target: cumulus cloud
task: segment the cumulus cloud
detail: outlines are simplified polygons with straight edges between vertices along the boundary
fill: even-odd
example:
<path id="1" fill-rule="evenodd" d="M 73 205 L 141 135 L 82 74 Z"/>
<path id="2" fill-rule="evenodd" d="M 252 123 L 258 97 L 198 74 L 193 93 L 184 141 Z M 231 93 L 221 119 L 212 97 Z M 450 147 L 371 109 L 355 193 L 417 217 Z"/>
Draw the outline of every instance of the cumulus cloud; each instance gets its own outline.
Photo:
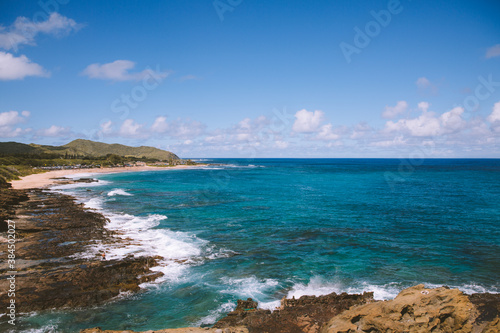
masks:
<path id="1" fill-rule="evenodd" d="M 17 111 L 9 111 L 0 113 L 0 137 L 6 138 L 10 138 L 20 136 L 32 130 L 30 129 L 24 129 L 14 126 L 26 122 L 30 115 L 30 111 L 23 111 L 20 113 Z"/>
<path id="2" fill-rule="evenodd" d="M 340 136 L 333 131 L 333 125 L 330 123 L 320 127 L 320 129 L 316 137 L 319 140 L 329 141 L 332 140 L 336 140 L 340 138 Z"/>
<path id="3" fill-rule="evenodd" d="M 158 133 L 163 133 L 167 131 L 169 127 L 169 125 L 165 116 L 160 116 L 156 118 L 151 128 L 152 131 Z"/>
<path id="4" fill-rule="evenodd" d="M 417 87 L 422 88 L 426 88 L 430 86 L 431 84 L 429 80 L 425 77 L 421 77 L 417 79 L 416 83 Z"/>
<path id="5" fill-rule="evenodd" d="M 15 125 L 20 123 L 25 122 L 30 115 L 30 111 L 23 111 L 20 113 L 17 111 L 8 111 L 6 112 L 0 113 L 0 127 Z"/>
<path id="6" fill-rule="evenodd" d="M 496 102 L 498 103 L 495 103 L 491 114 L 487 117 L 488 122 L 492 123 L 491 124 L 491 127 L 495 132 L 500 133 L 500 102 Z"/>
<path id="7" fill-rule="evenodd" d="M 396 132 L 407 134 L 416 137 L 427 137 L 455 133 L 466 129 L 467 125 L 467 121 L 462 116 L 465 110 L 461 107 L 457 107 L 438 116 L 433 112 L 428 112 L 429 103 L 425 102 L 419 102 L 418 107 L 422 112 L 419 117 L 411 119 L 401 119 L 396 122 L 391 121 L 387 121 L 384 131 L 389 133 Z"/>
<path id="8" fill-rule="evenodd" d="M 48 128 L 44 129 L 41 129 L 36 132 L 37 136 L 46 137 L 67 137 L 71 135 L 72 133 L 69 127 L 63 127 L 55 125 L 53 125 Z"/>
<path id="9" fill-rule="evenodd" d="M 169 72 L 154 71 L 150 69 L 146 69 L 140 72 L 129 72 L 136 66 L 135 62 L 128 60 L 117 60 L 113 62 L 104 64 L 95 63 L 86 67 L 81 74 L 87 76 L 92 79 L 97 79 L 117 81 L 137 81 L 152 77 L 160 80 L 168 76 Z"/>
<path id="10" fill-rule="evenodd" d="M 313 112 L 303 109 L 296 112 L 295 117 L 296 118 L 292 128 L 293 131 L 297 133 L 309 133 L 316 132 L 320 126 L 324 118 L 324 113 L 319 110 Z"/>
<path id="11" fill-rule="evenodd" d="M 352 139 L 361 139 L 366 137 L 371 134 L 374 130 L 369 124 L 365 122 L 362 122 L 355 125 L 350 135 L 351 140 Z"/>
<path id="12" fill-rule="evenodd" d="M 101 133 L 106 134 L 111 134 L 113 131 L 112 126 L 113 124 L 111 120 L 104 122 L 100 124 L 100 127 Z"/>
<path id="13" fill-rule="evenodd" d="M 438 119 L 434 117 L 434 114 L 430 112 L 423 112 L 419 117 L 412 119 L 401 119 L 396 122 L 390 121 L 386 122 L 385 130 L 388 132 L 401 132 L 410 134 L 410 135 L 419 137 L 432 136 L 439 134 L 440 130 L 440 123 Z"/>
<path id="14" fill-rule="evenodd" d="M 465 110 L 461 107 L 457 107 L 442 114 L 439 119 L 442 126 L 441 130 L 442 134 L 454 133 L 462 130 L 466 128 L 467 122 L 461 117 Z"/>
<path id="15" fill-rule="evenodd" d="M 419 78 L 418 78 L 416 82 L 415 82 L 421 94 L 422 93 L 429 93 L 435 96 L 438 92 L 438 87 L 425 77 L 421 77 Z"/>
<path id="16" fill-rule="evenodd" d="M 500 102 L 496 102 L 498 103 L 495 103 L 491 114 L 487 117 L 487 120 L 491 123 L 500 122 Z"/>
<path id="17" fill-rule="evenodd" d="M 78 24 L 73 20 L 54 12 L 49 17 L 46 21 L 38 22 L 34 22 L 25 17 L 18 17 L 12 25 L 8 27 L 0 26 L 0 48 L 8 50 L 12 49 L 16 51 L 19 45 L 35 45 L 35 36 L 42 33 L 59 37 L 69 34 L 70 32 L 79 30 L 83 25 Z"/>
<path id="18" fill-rule="evenodd" d="M 39 65 L 30 61 L 25 55 L 23 55 L 16 57 L 12 54 L 0 51 L 0 80 L 19 80 L 29 76 L 35 76 L 48 77 L 50 74 Z"/>
<path id="19" fill-rule="evenodd" d="M 418 102 L 418 107 L 421 111 L 425 113 L 426 112 L 427 112 L 430 106 L 431 105 L 427 102 L 420 102 L 419 104 Z"/>
<path id="20" fill-rule="evenodd" d="M 119 133 L 122 136 L 126 137 L 139 138 L 147 136 L 145 132 L 143 131 L 144 125 L 140 124 L 138 124 L 135 120 L 131 119 L 125 119 L 120 128 Z"/>
<path id="21" fill-rule="evenodd" d="M 487 49 L 485 57 L 486 57 L 486 59 L 492 58 L 500 56 L 500 44 L 497 44 Z"/>
<path id="22" fill-rule="evenodd" d="M 405 112 L 408 106 L 407 102 L 405 101 L 398 101 L 396 105 L 394 106 L 387 106 L 385 107 L 385 111 L 383 112 L 382 117 L 388 119 L 394 118 L 396 116 Z"/>
<path id="23" fill-rule="evenodd" d="M 158 116 L 151 127 L 151 131 L 158 134 L 162 134 L 169 137 L 185 139 L 192 139 L 199 136 L 204 133 L 206 127 L 202 122 L 195 121 L 188 119 L 186 120 L 178 119 L 168 122 L 166 116 Z"/>

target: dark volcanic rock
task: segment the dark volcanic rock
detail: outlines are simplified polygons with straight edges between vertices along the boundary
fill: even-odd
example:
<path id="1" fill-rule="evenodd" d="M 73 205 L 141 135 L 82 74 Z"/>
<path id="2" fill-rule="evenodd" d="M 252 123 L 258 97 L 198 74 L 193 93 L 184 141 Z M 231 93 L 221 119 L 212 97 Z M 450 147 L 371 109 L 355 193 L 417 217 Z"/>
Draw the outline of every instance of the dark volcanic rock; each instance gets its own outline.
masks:
<path id="1" fill-rule="evenodd" d="M 8 230 L 6 220 L 13 217 L 15 213 L 15 207 L 21 202 L 28 200 L 28 197 L 24 190 L 14 190 L 7 187 L 0 188 L 0 232 L 4 232 Z"/>
<path id="2" fill-rule="evenodd" d="M 149 268 L 156 265 L 155 258 L 127 258 L 120 261 L 92 261 L 88 263 L 84 263 L 60 266 L 56 265 L 46 265 L 43 270 L 36 269 L 24 271 L 17 275 L 16 280 L 20 281 L 16 297 L 20 312 L 26 312 L 42 310 L 50 308 L 77 308 L 91 306 L 99 304 L 116 296 L 123 292 L 130 291 L 135 292 L 139 290 L 138 285 L 143 282 L 151 281 L 157 278 L 161 273 L 150 273 Z"/>
<path id="3" fill-rule="evenodd" d="M 123 260 L 102 260 L 98 253 L 91 259 L 80 259 L 74 255 L 87 251 L 87 246 L 92 246 L 98 242 L 105 244 L 115 243 L 120 241 L 104 228 L 108 220 L 100 214 L 86 209 L 80 204 L 76 204 L 73 198 L 67 195 L 39 190 L 22 190 L 3 189 L 0 193 L 0 205 L 2 216 L 15 221 L 16 235 L 15 251 L 16 307 L 20 313 L 58 308 L 95 306 L 112 298 L 123 292 L 135 292 L 139 290 L 139 284 L 156 279 L 163 274 L 150 271 L 159 258 L 137 258 L 129 257 Z M 9 299 L 6 294 L 9 282 L 6 278 L 11 269 L 7 264 L 7 243 L 2 241 L 0 248 L 0 307 L 4 308 L 8 305 Z M 8 235 L 4 233 L 0 235 L 5 239 Z"/>
<path id="4" fill-rule="evenodd" d="M 268 310 L 256 309 L 257 303 L 249 299 L 246 301 L 239 300 L 237 308 L 215 324 L 213 328 L 224 328 L 234 326 L 243 326 L 248 328 L 249 332 L 262 333 L 293 333 L 318 332 L 321 326 L 326 323 L 334 316 L 351 307 L 351 306 L 373 302 L 373 293 L 365 293 L 361 295 L 351 295 L 344 293 L 338 295 L 333 293 L 325 296 L 303 296 L 298 299 L 282 299 L 280 308 L 272 312 Z"/>

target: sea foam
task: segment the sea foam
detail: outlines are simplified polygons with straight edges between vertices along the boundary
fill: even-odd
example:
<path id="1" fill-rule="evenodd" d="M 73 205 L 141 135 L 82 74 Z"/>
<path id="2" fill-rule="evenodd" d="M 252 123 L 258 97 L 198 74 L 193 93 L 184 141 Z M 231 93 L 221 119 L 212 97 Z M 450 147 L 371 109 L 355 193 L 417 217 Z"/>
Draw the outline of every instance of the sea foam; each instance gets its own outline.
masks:
<path id="1" fill-rule="evenodd" d="M 122 189 L 115 189 L 111 191 L 106 195 L 110 196 L 114 196 L 118 195 L 125 196 L 131 196 L 133 195 L 129 193 Z"/>

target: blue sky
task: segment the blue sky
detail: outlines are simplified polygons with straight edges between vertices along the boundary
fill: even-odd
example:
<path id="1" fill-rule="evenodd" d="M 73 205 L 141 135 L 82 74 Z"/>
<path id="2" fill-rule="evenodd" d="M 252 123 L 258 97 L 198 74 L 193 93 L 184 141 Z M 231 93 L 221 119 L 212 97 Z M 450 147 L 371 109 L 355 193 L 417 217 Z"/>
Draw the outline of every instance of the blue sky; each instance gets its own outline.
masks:
<path id="1" fill-rule="evenodd" d="M 194 0 L 190 1 L 95 1 L 59 0 L 33 1 L 5 0 L 0 3 L 0 140 L 30 143 L 63 144 L 77 138 L 133 145 L 149 145 L 173 151 L 184 157 L 500 157 L 500 3 L 496 1 L 315 1 Z"/>

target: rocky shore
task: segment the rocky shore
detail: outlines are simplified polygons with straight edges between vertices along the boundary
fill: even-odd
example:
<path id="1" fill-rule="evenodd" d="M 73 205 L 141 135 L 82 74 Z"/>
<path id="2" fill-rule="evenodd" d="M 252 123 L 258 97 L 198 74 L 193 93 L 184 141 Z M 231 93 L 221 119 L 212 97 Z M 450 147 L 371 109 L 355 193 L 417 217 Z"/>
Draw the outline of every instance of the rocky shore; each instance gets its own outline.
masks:
<path id="1" fill-rule="evenodd" d="M 86 247 L 94 245 L 98 242 L 109 243 L 117 242 L 117 238 L 104 228 L 107 221 L 102 215 L 84 208 L 83 205 L 75 203 L 74 198 L 66 195 L 36 189 L 24 190 L 16 190 L 4 187 L 0 192 L 0 234 L 2 239 L 0 251 L 1 262 L 0 267 L 0 307 L 6 308 L 10 299 L 6 295 L 8 288 L 10 271 L 15 270 L 17 313 L 26 313 L 40 310 L 89 307 L 101 304 L 122 293 L 138 291 L 141 283 L 154 280 L 163 274 L 150 270 L 159 258 L 138 258 L 128 257 L 123 260 L 105 260 L 98 254 L 93 258 L 80 259 L 78 254 L 86 251 Z M 15 268 L 8 267 L 7 235 L 7 220 L 13 220 L 15 227 Z"/>
<path id="2" fill-rule="evenodd" d="M 70 196 L 38 189 L 15 190 L 11 188 L 1 188 L 0 193 L 0 235 L 2 239 L 0 251 L 0 307 L 7 308 L 9 299 L 6 295 L 9 275 L 7 241 L 8 219 L 15 222 L 16 247 L 15 256 L 17 314 L 54 309 L 93 307 L 111 300 L 122 293 L 139 291 L 141 283 L 153 281 L 163 274 L 151 270 L 161 258 L 157 257 L 126 258 L 122 260 L 105 260 L 97 252 L 94 257 L 82 259 L 79 255 L 98 242 L 106 244 L 122 241 L 104 228 L 107 219 L 100 214 L 85 208 Z M 373 293 L 353 294 L 333 294 L 322 296 L 303 296 L 298 299 L 281 299 L 281 306 L 274 311 L 259 309 L 258 304 L 251 299 L 238 301 L 237 308 L 209 328 L 196 327 L 158 330 L 157 333 L 197 333 L 202 332 L 225 333 L 296 333 L 413 332 L 456 332 L 491 333 L 500 332 L 500 294 L 480 294 L 466 295 L 458 290 L 445 287 L 429 289 L 419 285 L 404 290 L 392 301 L 377 301 L 373 299 Z M 84 333 L 109 333 L 114 332 L 133 333 L 133 331 L 106 331 L 99 328 L 91 328 L 80 331 Z M 72 181 L 65 179 L 59 179 L 64 184 Z"/>
<path id="3" fill-rule="evenodd" d="M 211 328 L 189 328 L 148 331 L 146 333 L 185 333 L 189 332 L 236 333 L 242 332 L 257 333 L 356 333 L 401 332 L 424 333 L 430 332 L 465 333 L 500 333 L 500 294 L 480 294 L 466 295 L 457 289 L 451 289 L 444 287 L 429 289 L 422 284 L 401 291 L 395 299 L 387 301 L 375 301 L 372 293 L 353 295 L 333 293 L 325 296 L 303 296 L 299 299 L 283 299 L 279 308 L 274 311 L 258 309 L 258 304 L 250 299 L 246 301 L 239 300 L 237 308 L 219 321 Z M 83 333 L 136 333 L 133 331 L 112 331 L 93 328 L 80 331 Z"/>

